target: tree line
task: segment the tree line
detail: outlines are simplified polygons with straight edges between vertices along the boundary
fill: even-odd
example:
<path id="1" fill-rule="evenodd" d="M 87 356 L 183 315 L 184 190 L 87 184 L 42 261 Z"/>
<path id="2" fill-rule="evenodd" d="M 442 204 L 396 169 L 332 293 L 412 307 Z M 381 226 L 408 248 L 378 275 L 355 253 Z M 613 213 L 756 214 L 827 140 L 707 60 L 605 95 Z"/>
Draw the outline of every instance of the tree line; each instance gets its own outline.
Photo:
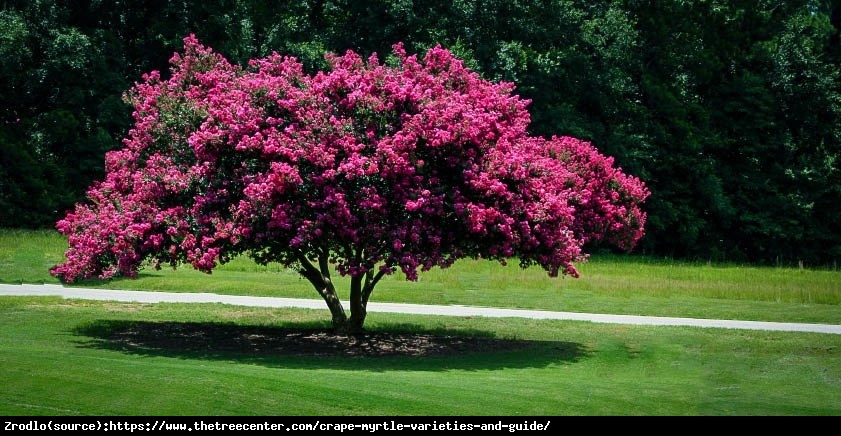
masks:
<path id="1" fill-rule="evenodd" d="M 388 55 L 394 42 L 402 42 L 409 53 L 421 53 L 440 43 L 487 80 L 513 82 L 519 95 L 529 100 L 532 135 L 568 135 L 591 142 L 626 171 L 641 178 L 652 192 L 645 206 L 648 216 L 646 234 L 636 251 L 664 256 L 738 262 L 833 264 L 841 255 L 841 178 L 838 161 L 841 154 L 841 2 L 834 0 L 670 0 L 589 2 L 581 0 L 380 0 L 361 2 L 349 0 L 158 0 L 3 1 L 0 23 L 0 227 L 50 227 L 83 196 L 86 188 L 104 175 L 104 152 L 119 147 L 133 118 L 122 96 L 145 72 L 169 70 L 169 59 L 189 33 L 238 64 L 275 52 L 296 57 L 310 72 L 326 68 L 325 52 Z"/>

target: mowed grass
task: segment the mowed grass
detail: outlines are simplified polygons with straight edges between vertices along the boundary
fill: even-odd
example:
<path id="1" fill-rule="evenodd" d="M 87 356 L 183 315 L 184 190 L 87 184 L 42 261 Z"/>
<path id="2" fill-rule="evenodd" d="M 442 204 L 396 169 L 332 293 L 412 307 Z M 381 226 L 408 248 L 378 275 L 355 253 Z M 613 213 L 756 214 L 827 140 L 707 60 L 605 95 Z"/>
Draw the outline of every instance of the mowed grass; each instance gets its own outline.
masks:
<path id="1" fill-rule="evenodd" d="M 561 277 L 552 279 L 540 268 L 521 269 L 514 260 L 507 267 L 492 261 L 462 259 L 449 269 L 435 269 L 421 274 L 418 282 L 407 282 L 401 272 L 384 278 L 374 291 L 370 301 L 520 308 L 562 311 L 682 317 L 841 324 L 841 273 L 837 270 L 681 262 L 640 256 L 597 255 L 579 266 L 581 278 Z M 72 286 L 175 292 L 208 292 L 224 294 L 320 299 L 314 289 L 298 273 L 276 264 L 261 266 L 243 256 L 219 267 L 210 275 L 193 270 L 190 266 L 157 271 L 150 268 L 142 270 L 138 279 L 90 280 Z M 50 267 L 62 261 L 67 244 L 65 238 L 53 231 L 0 230 L 0 283 L 60 283 L 48 273 Z M 334 277 L 341 297 L 346 298 L 349 281 L 341 277 Z"/>
<path id="2" fill-rule="evenodd" d="M 189 329 L 196 324 L 234 333 L 258 327 L 279 329 L 326 327 L 324 310 L 250 308 L 202 304 L 141 304 L 69 300 L 47 297 L 0 297 L 0 377 L 0 415 L 127 415 L 408 416 L 412 415 L 455 416 L 680 415 L 841 416 L 841 335 L 596 324 L 584 322 L 376 314 L 369 322 L 368 330 L 501 339 L 523 341 L 525 348 L 478 351 L 446 356 L 400 357 L 296 356 L 258 352 L 235 353 L 212 344 L 188 349 L 173 345 L 144 346 L 110 339 L 139 326 L 167 322 Z"/>
<path id="3" fill-rule="evenodd" d="M 428 357 L 300 356 L 252 350 L 233 352 L 217 344 L 201 342 L 202 327 L 237 336 L 261 327 L 276 331 L 329 326 L 328 310 L 250 308 L 208 304 L 143 304 L 36 297 L 0 297 L 0 415 L 374 415 L 523 416 L 610 415 L 841 415 L 841 335 L 683 327 L 635 326 L 566 321 L 429 316 L 370 313 L 366 325 L 369 331 L 498 339 L 525 342 L 524 348 L 504 348 Z M 632 256 L 597 256 L 581 267 L 582 277 L 550 279 L 540 270 L 473 260 L 459 261 L 451 269 L 430 271 L 414 284 L 396 275 L 381 282 L 371 301 L 537 308 L 551 310 L 806 322 L 841 323 L 841 274 L 836 271 L 685 263 Z M 243 257 L 219 268 L 210 276 L 185 268 L 174 271 L 144 271 L 138 280 L 90 281 L 78 286 L 318 298 L 307 282 L 277 264 L 261 268 Z M 66 241 L 55 232 L 0 231 L 0 283 L 58 283 L 46 270 L 61 260 Z M 131 342 L 132 330 L 165 322 L 198 336 L 194 345 Z"/>

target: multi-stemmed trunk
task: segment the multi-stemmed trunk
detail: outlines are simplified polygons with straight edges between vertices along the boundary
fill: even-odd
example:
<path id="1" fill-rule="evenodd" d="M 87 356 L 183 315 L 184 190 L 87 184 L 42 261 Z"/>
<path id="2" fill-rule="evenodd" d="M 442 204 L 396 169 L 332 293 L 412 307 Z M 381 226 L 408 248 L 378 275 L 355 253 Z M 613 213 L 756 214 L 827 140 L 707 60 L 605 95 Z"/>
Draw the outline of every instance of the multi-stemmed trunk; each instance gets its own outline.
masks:
<path id="1" fill-rule="evenodd" d="M 301 267 L 300 273 L 309 281 L 324 300 L 331 313 L 333 329 L 338 333 L 349 335 L 358 335 L 363 332 L 364 324 L 367 314 L 367 303 L 374 288 L 385 273 L 381 270 L 376 273 L 370 271 L 361 276 L 352 276 L 350 288 L 349 301 L 350 317 L 348 317 L 336 291 L 334 283 L 332 282 L 329 268 L 328 255 L 324 253 L 319 255 L 317 259 L 318 266 L 314 265 L 309 259 L 302 255 L 298 257 Z"/>

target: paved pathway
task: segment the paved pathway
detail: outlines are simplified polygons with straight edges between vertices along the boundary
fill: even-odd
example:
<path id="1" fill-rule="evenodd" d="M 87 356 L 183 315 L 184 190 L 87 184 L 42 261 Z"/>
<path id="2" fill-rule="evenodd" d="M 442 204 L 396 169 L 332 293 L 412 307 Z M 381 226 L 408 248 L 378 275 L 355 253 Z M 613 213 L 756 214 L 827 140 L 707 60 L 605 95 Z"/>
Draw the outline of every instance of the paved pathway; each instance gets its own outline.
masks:
<path id="1" fill-rule="evenodd" d="M 841 325 L 723 320 L 646 316 L 595 314 L 568 312 L 554 312 L 538 310 L 489 308 L 481 307 L 454 305 L 444 306 L 369 302 L 368 312 L 410 313 L 415 314 L 459 316 L 510 317 L 540 319 L 571 320 L 619 324 L 687 326 L 714 328 L 825 333 L 830 334 L 841 334 Z M 219 303 L 243 306 L 270 307 L 294 307 L 327 310 L 322 300 L 222 295 L 209 293 L 183 293 L 90 289 L 52 285 L 16 285 L 0 284 L 0 296 L 60 296 L 65 298 L 149 303 L 167 302 L 190 303 Z"/>

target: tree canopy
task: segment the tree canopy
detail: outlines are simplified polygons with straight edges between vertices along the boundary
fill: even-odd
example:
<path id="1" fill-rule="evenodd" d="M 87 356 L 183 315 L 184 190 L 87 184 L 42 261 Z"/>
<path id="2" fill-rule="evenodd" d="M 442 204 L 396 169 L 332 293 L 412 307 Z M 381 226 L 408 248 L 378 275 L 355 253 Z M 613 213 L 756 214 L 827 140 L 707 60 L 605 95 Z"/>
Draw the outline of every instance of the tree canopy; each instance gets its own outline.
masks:
<path id="1" fill-rule="evenodd" d="M 57 225 L 69 238 L 68 260 L 51 271 L 66 281 L 94 277 L 132 276 L 150 260 L 154 266 L 188 264 L 208 273 L 219 263 L 245 253 L 262 263 L 275 262 L 297 269 L 326 301 L 338 330 L 361 331 L 370 294 L 382 276 L 400 270 L 408 280 L 416 280 L 418 271 L 447 266 L 464 257 L 494 259 L 504 263 L 515 257 L 523 268 L 537 264 L 551 275 L 579 275 L 573 263 L 586 259 L 581 246 L 591 241 L 606 241 L 629 251 L 643 235 L 646 214 L 640 207 L 649 194 L 642 181 L 624 173 L 590 144 L 571 137 L 537 137 L 529 134 L 528 101 L 514 94 L 514 84 L 484 80 L 441 46 L 431 48 L 421 59 L 395 44 L 389 63 L 382 63 L 375 54 L 365 59 L 353 52 L 327 56 L 329 69 L 309 76 L 297 59 L 277 54 L 250 61 L 246 67 L 232 64 L 190 35 L 172 61 L 169 79 L 153 70 L 126 95 L 133 106 L 135 123 L 121 149 L 106 154 L 106 177 L 88 191 L 87 199 Z M 351 279 L 349 319 L 346 315 L 330 278 L 331 266 Z"/>

